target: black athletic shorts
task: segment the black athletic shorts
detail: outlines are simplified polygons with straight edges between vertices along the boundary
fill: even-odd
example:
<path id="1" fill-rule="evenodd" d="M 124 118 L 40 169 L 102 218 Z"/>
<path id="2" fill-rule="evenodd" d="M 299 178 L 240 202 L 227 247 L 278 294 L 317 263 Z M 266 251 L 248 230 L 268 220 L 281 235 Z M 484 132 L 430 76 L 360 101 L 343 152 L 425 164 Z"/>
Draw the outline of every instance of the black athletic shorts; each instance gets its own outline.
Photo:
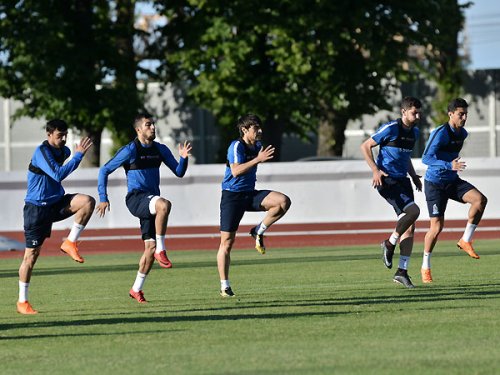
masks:
<path id="1" fill-rule="evenodd" d="M 457 177 L 456 181 L 446 184 L 436 184 L 426 180 L 424 180 L 424 189 L 429 213 L 429 217 L 443 217 L 446 210 L 448 200 L 451 199 L 460 203 L 465 203 L 462 198 L 467 192 L 476 188 L 468 182 Z"/>
<path id="2" fill-rule="evenodd" d="M 133 190 L 127 194 L 126 199 L 126 204 L 131 214 L 140 219 L 140 225 L 142 237 L 143 240 L 154 239 L 156 238 L 155 223 L 155 215 L 151 215 L 149 208 L 150 201 L 155 195 L 150 193 L 139 190 Z"/>
<path id="3" fill-rule="evenodd" d="M 223 190 L 220 205 L 220 230 L 227 232 L 235 232 L 238 228 L 245 211 L 262 211 L 261 203 L 268 194 L 271 193 L 271 190 L 256 190 L 245 192 L 234 192 Z"/>
<path id="4" fill-rule="evenodd" d="M 72 216 L 72 213 L 67 209 L 76 194 L 66 194 L 57 202 L 51 205 L 39 206 L 28 203 L 25 203 L 23 212 L 24 220 L 24 230 L 26 246 L 28 248 L 35 248 L 42 245 L 46 238 L 50 238 L 51 234 L 52 224 Z"/>
<path id="5" fill-rule="evenodd" d="M 386 176 L 382 178 L 383 185 L 377 188 L 377 189 L 381 196 L 385 198 L 388 203 L 392 205 L 395 211 L 398 216 L 403 213 L 405 208 L 414 202 L 414 196 L 412 186 L 409 178 L 405 177 L 401 178 L 394 178 Z"/>

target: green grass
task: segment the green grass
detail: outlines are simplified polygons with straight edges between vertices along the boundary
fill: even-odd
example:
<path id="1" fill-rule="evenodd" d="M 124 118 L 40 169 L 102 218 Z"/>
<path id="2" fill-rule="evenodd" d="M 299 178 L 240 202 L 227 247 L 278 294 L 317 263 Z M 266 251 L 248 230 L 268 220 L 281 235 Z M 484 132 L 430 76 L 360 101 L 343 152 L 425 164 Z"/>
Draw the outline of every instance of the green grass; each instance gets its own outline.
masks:
<path id="1" fill-rule="evenodd" d="M 11 374 L 350 374 L 491 374 L 500 372 L 500 272 L 500 245 L 498 241 L 476 241 L 482 259 L 476 261 L 457 251 L 452 243 L 439 242 L 432 260 L 434 285 L 422 285 L 420 281 L 421 243 L 417 247 L 409 270 L 417 287 L 410 291 L 392 282 L 393 271 L 383 268 L 376 243 L 371 247 L 288 249 L 270 249 L 264 257 L 253 251 L 234 251 L 231 273 L 232 286 L 238 297 L 227 300 L 218 296 L 219 281 L 216 270 L 215 251 L 173 252 L 174 269 L 165 270 L 155 266 L 146 282 L 145 294 L 150 303 L 141 306 L 127 296 L 135 275 L 140 254 L 88 256 L 84 265 L 79 265 L 64 257 L 40 257 L 30 288 L 30 301 L 40 313 L 35 316 L 22 316 L 16 313 L 18 259 L 0 259 L 0 374 Z"/>

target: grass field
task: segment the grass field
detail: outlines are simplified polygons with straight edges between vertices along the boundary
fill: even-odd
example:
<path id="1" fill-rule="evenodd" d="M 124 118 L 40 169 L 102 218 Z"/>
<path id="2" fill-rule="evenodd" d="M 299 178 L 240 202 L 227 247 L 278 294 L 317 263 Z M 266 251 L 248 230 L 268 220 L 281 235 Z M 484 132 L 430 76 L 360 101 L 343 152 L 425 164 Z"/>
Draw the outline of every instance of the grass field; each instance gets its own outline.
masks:
<path id="1" fill-rule="evenodd" d="M 34 316 L 22 316 L 16 313 L 18 259 L 0 259 L 0 374 L 355 374 L 500 374 L 500 241 L 477 241 L 476 246 L 482 259 L 474 260 L 459 252 L 452 243 L 438 243 L 432 262 L 435 283 L 423 286 L 420 281 L 421 245 L 417 245 L 410 269 L 416 289 L 408 290 L 392 282 L 393 271 L 384 268 L 380 259 L 378 247 L 271 249 L 264 257 L 253 251 L 234 251 L 231 273 L 232 286 L 238 298 L 222 299 L 218 294 L 219 280 L 216 272 L 215 251 L 187 251 L 170 253 L 175 267 L 167 271 L 155 266 L 146 282 L 145 295 L 150 302 L 142 306 L 127 296 L 136 273 L 139 254 L 112 254 L 87 257 L 84 265 L 77 264 L 64 257 L 40 257 L 30 288 L 30 301 L 40 313 Z"/>

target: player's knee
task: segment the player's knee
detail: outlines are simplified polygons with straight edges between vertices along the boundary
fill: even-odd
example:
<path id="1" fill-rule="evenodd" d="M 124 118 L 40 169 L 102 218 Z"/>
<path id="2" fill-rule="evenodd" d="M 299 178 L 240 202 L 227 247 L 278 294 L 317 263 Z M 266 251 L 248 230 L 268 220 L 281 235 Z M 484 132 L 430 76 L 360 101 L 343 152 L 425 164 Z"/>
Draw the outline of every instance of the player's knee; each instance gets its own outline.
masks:
<path id="1" fill-rule="evenodd" d="M 413 222 L 417 220 L 420 214 L 420 208 L 415 204 L 413 204 L 411 205 L 405 209 L 405 212 L 409 219 Z"/>
<path id="2" fill-rule="evenodd" d="M 287 212 L 291 205 L 291 201 L 289 197 L 285 195 L 283 195 L 279 203 L 280 208 L 283 213 Z"/>
<path id="3" fill-rule="evenodd" d="M 94 197 L 90 196 L 87 195 L 86 198 L 87 198 L 87 202 L 86 204 L 90 207 L 91 211 L 93 211 L 95 207 L 96 203 L 96 201 Z"/>
<path id="4" fill-rule="evenodd" d="M 234 239 L 222 239 L 220 245 L 220 250 L 225 253 L 229 253 L 230 252 L 232 248 L 234 243 Z"/>
<path id="5" fill-rule="evenodd" d="M 486 206 L 488 202 L 488 201 L 487 197 L 483 195 L 481 195 L 480 202 L 481 207 L 484 209 Z"/>

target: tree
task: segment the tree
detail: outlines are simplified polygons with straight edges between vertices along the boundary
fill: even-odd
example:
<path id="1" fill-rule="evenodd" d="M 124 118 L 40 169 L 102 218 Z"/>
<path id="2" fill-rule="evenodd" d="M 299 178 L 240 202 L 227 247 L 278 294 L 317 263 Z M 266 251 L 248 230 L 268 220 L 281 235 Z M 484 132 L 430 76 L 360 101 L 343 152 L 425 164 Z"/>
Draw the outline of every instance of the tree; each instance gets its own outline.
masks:
<path id="1" fill-rule="evenodd" d="M 282 132 L 297 133 L 304 136 L 310 131 L 317 131 L 319 136 L 318 155 L 342 155 L 345 128 L 348 121 L 388 107 L 387 100 L 399 87 L 400 82 L 416 78 L 409 68 L 410 63 L 433 65 L 447 51 L 453 49 L 454 45 L 440 42 L 440 37 L 456 33 L 447 27 L 448 19 L 441 16 L 448 13 L 452 1 L 440 2 L 418 1 L 406 2 L 359 0 L 328 1 L 290 0 L 262 1 L 178 0 L 174 1 L 156 1 L 158 9 L 166 14 L 168 22 L 161 30 L 166 42 L 163 46 L 168 58 L 163 66 L 166 79 L 184 84 L 190 98 L 216 115 L 221 125 L 227 129 L 240 114 L 251 111 L 262 115 L 267 120 L 265 132 L 271 135 L 273 144 L 279 146 Z M 408 55 L 410 46 L 422 46 L 433 49 L 434 54 L 427 54 L 424 63 Z"/>
<path id="2" fill-rule="evenodd" d="M 94 145 L 86 158 L 88 165 L 99 166 L 101 132 L 105 128 L 109 128 L 116 138 L 124 142 L 131 133 L 130 120 L 141 106 L 136 81 L 137 62 L 133 50 L 132 44 L 135 31 L 133 27 L 135 0 L 118 0 L 114 2 L 85 0 L 65 1 L 48 0 L 44 1 L 24 1 L 6 0 L 0 3 L 0 42 L 2 54 L 0 61 L 0 95 L 21 101 L 24 105 L 15 114 L 15 118 L 24 115 L 35 118 L 64 118 L 73 128 L 92 138 Z"/>

